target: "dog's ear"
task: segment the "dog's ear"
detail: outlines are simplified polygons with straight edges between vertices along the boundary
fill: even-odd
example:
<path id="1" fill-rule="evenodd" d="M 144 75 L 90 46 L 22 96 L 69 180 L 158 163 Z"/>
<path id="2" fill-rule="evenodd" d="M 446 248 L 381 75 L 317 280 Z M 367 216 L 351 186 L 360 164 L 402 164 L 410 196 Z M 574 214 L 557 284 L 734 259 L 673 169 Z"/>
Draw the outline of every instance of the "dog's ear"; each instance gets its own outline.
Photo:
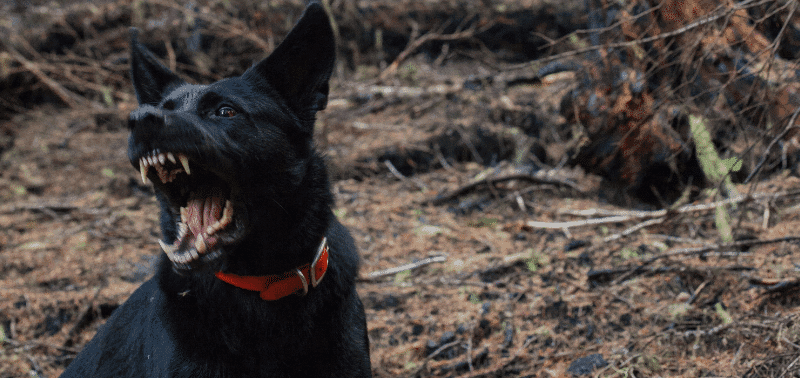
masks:
<path id="1" fill-rule="evenodd" d="M 138 29 L 131 27 L 130 32 L 131 54 L 131 76 L 133 84 L 139 104 L 148 104 L 155 105 L 159 103 L 169 88 L 183 84 L 184 81 L 162 64 L 158 60 L 151 52 L 138 41 Z"/>
<path id="2" fill-rule="evenodd" d="M 314 113 L 326 107 L 329 89 L 329 81 L 335 61 L 335 38 L 327 15 L 320 3 L 310 3 L 299 21 L 282 42 L 269 56 L 245 72 L 242 78 L 257 85 L 265 82 L 282 96 L 293 109 L 303 117 L 313 117 Z"/>

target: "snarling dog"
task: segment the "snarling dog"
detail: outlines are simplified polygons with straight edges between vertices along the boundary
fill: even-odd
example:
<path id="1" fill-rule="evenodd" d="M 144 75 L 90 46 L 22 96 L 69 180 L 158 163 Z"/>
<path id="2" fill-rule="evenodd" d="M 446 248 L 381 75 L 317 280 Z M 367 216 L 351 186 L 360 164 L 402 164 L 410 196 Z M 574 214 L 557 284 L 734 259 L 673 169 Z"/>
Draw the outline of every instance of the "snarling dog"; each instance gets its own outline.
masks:
<path id="1" fill-rule="evenodd" d="M 162 253 L 154 276 L 134 292 L 113 314 L 61 377 L 371 377 L 364 309 L 354 287 L 359 261 L 352 238 L 332 213 L 333 200 L 323 158 L 315 151 L 312 139 L 316 112 L 326 107 L 335 53 L 333 32 L 322 6 L 312 3 L 284 41 L 267 57 L 241 75 L 206 85 L 189 84 L 161 64 L 138 40 L 136 30 L 131 31 L 131 72 L 139 107 L 130 114 L 128 156 L 144 182 L 152 182 L 161 211 Z"/>

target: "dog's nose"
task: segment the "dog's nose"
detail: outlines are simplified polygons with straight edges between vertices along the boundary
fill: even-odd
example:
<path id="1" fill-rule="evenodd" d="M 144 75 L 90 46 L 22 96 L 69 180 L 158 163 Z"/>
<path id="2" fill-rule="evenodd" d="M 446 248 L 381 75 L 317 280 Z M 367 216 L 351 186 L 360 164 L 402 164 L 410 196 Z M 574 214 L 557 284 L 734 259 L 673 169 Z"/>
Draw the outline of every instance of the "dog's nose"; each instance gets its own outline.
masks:
<path id="1" fill-rule="evenodd" d="M 128 121 L 128 126 L 130 130 L 135 129 L 137 125 L 145 124 L 156 125 L 163 125 L 164 114 L 161 110 L 151 105 L 144 104 L 130 113 Z"/>

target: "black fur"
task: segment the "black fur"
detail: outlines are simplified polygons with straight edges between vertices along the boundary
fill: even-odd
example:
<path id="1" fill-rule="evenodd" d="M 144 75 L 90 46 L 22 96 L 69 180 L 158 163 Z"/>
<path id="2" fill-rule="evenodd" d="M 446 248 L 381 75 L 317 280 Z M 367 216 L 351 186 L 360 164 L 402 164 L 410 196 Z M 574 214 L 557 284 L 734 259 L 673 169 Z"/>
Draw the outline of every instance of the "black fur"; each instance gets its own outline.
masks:
<path id="1" fill-rule="evenodd" d="M 191 158 L 192 173 L 177 185 L 166 185 L 150 173 L 161 208 L 161 226 L 166 244 L 176 242 L 181 196 L 178 186 L 212 185 L 223 187 L 234 206 L 234 223 L 222 243 L 220 257 L 187 267 L 176 266 L 162 253 L 155 276 L 143 284 L 112 316 L 61 376 L 65 377 L 371 377 L 364 310 L 354 287 L 359 261 L 352 238 L 331 212 L 332 198 L 323 159 L 315 152 L 312 142 L 315 113 L 325 107 L 335 52 L 334 37 L 326 15 L 320 4 L 311 4 L 290 34 L 272 54 L 241 75 L 208 85 L 189 85 L 165 67 L 137 41 L 137 31 L 132 31 L 131 73 L 140 107 L 130 114 L 129 158 L 137 169 L 141 157 L 154 150 L 180 152 Z M 222 282 L 212 274 L 217 270 L 240 275 L 278 274 L 311 261 L 323 235 L 330 244 L 329 270 L 319 285 L 304 296 L 294 295 L 275 301 L 263 301 L 258 294 Z M 236 113 L 229 118 L 222 114 L 225 106 Z"/>

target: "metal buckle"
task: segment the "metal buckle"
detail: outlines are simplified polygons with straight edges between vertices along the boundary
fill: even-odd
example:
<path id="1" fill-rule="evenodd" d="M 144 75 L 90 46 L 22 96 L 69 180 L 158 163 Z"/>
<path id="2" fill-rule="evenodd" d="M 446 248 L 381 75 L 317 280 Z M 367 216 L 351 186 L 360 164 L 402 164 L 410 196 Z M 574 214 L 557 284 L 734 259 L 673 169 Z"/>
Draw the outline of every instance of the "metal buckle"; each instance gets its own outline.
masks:
<path id="1" fill-rule="evenodd" d="M 303 284 L 303 291 L 302 293 L 298 293 L 299 296 L 305 296 L 308 292 L 308 283 L 305 277 L 301 271 L 299 269 L 295 268 L 294 272 L 300 277 L 301 281 Z"/>
<path id="2" fill-rule="evenodd" d="M 313 259 L 309 271 L 309 276 L 311 281 L 312 287 L 316 287 L 325 275 L 324 271 L 321 277 L 316 277 L 316 265 L 320 258 L 322 253 L 327 247 L 327 238 L 323 237 L 322 241 L 319 246 L 318 250 Z M 330 256 L 326 256 L 326 260 Z"/>

